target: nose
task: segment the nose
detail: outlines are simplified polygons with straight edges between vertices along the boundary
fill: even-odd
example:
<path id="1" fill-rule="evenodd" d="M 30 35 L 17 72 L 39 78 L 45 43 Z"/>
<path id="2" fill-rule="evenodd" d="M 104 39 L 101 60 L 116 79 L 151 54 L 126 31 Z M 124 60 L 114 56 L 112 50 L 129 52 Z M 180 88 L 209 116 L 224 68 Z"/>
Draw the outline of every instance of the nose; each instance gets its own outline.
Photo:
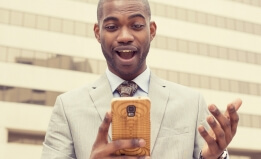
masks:
<path id="1" fill-rule="evenodd" d="M 131 43 L 132 41 L 133 43 L 134 37 L 132 34 L 130 29 L 126 27 L 122 27 L 118 35 L 117 40 L 118 43 L 127 44 Z"/>

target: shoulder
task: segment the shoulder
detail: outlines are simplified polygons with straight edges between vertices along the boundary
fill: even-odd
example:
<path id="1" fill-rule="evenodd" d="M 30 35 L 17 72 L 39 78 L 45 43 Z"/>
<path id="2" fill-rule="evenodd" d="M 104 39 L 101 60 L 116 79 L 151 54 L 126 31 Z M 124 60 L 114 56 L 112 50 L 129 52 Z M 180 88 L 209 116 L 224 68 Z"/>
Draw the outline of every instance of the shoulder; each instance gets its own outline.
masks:
<path id="1" fill-rule="evenodd" d="M 90 89 L 92 84 L 87 84 L 83 85 L 79 87 L 73 89 L 63 93 L 58 96 L 57 99 L 58 100 L 64 104 L 62 105 L 71 105 L 73 103 L 83 102 L 83 100 L 89 99 L 89 95 Z"/>
<path id="2" fill-rule="evenodd" d="M 151 75 L 151 79 L 153 82 L 153 84 L 160 85 L 163 87 L 165 87 L 165 91 L 168 91 L 168 96 L 169 102 L 174 102 L 183 103 L 183 105 L 190 104 L 190 106 L 192 102 L 195 106 L 201 105 L 205 106 L 206 105 L 205 100 L 201 93 L 197 90 L 193 88 L 186 86 L 170 81 L 160 78 L 153 74 Z"/>
<path id="3" fill-rule="evenodd" d="M 94 88 L 95 88 L 101 85 L 102 84 L 106 83 L 107 79 L 105 75 L 101 75 L 98 79 L 93 82 L 87 83 L 83 85 L 68 91 L 60 95 L 59 98 L 64 99 L 62 100 L 67 100 L 71 101 L 69 100 L 82 99 L 88 99 L 90 95 L 90 92 L 94 90 Z"/>
<path id="4" fill-rule="evenodd" d="M 171 93 L 172 91 L 182 93 L 182 92 L 194 94 L 198 94 L 199 92 L 196 90 L 190 87 L 183 85 L 170 81 L 164 80 L 166 84 L 166 86 L 170 89 Z"/>
<path id="5" fill-rule="evenodd" d="M 179 84 L 172 81 L 166 80 L 159 77 L 153 74 L 151 74 L 151 80 L 153 80 L 153 82 L 163 86 L 167 88 L 170 92 L 171 94 L 175 93 L 173 94 L 181 94 L 192 95 L 196 95 L 200 94 L 199 91 L 196 90 L 190 87 Z"/>
<path id="6" fill-rule="evenodd" d="M 158 81 L 160 81 L 165 87 L 169 91 L 168 94 L 168 105 L 173 108 L 178 109 L 186 110 L 189 109 L 193 111 L 188 111 L 192 113 L 187 113 L 189 112 L 186 113 L 191 115 L 191 116 L 196 114 L 197 116 L 197 113 L 193 113 L 194 112 L 198 112 L 199 116 L 203 118 L 199 120 L 204 120 L 206 115 L 207 113 L 208 115 L 207 105 L 205 100 L 201 93 L 197 90 L 193 88 L 186 86 L 170 81 L 159 78 L 158 77 Z"/>

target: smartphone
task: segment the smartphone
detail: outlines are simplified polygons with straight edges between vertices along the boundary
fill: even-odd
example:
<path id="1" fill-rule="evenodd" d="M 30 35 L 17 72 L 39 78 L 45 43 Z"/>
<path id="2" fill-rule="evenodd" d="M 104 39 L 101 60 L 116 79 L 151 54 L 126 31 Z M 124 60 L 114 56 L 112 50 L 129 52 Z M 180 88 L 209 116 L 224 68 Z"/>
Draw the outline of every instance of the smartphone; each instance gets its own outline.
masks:
<path id="1" fill-rule="evenodd" d="M 125 149 L 119 150 L 114 154 L 118 155 L 141 156 L 150 156 L 150 137 L 151 131 L 150 133 L 151 128 L 150 119 L 150 111 L 151 103 L 149 98 L 147 97 L 122 97 L 120 98 L 113 98 L 111 102 L 112 120 L 112 140 L 127 139 L 132 139 L 134 138 L 143 139 L 147 142 L 146 143 L 145 147 L 129 149 Z"/>

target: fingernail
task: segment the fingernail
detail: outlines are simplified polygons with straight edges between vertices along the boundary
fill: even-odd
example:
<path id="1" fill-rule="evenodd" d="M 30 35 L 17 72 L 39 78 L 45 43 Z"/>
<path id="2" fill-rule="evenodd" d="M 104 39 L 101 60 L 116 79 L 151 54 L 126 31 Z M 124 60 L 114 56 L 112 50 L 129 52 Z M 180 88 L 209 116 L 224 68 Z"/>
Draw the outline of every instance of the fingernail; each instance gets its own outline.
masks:
<path id="1" fill-rule="evenodd" d="M 216 110 L 216 106 L 215 105 L 211 105 L 210 107 L 210 111 L 213 112 L 217 111 Z"/>
<path id="2" fill-rule="evenodd" d="M 106 112 L 104 119 L 104 120 L 106 123 L 110 123 L 110 117 L 109 112 Z"/>
<path id="3" fill-rule="evenodd" d="M 198 129 L 199 132 L 203 133 L 205 130 L 203 126 L 200 126 Z"/>
<path id="4" fill-rule="evenodd" d="M 140 147 L 144 147 L 146 144 L 145 140 L 144 139 L 140 139 L 139 142 Z"/>
<path id="5" fill-rule="evenodd" d="M 215 121 L 213 117 L 210 117 L 209 121 L 211 122 L 209 123 L 214 123 Z"/>
<path id="6" fill-rule="evenodd" d="M 229 111 L 234 111 L 235 109 L 234 105 L 230 105 L 229 107 Z"/>
<path id="7" fill-rule="evenodd" d="M 108 118 L 109 115 L 108 112 L 106 112 L 105 117 L 106 118 Z"/>

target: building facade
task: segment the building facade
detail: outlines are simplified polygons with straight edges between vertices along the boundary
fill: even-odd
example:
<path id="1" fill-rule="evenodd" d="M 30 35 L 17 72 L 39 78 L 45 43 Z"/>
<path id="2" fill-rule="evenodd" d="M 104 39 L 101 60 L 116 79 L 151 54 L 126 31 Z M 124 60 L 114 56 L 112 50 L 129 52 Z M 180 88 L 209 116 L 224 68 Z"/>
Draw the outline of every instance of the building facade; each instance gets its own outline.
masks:
<path id="1" fill-rule="evenodd" d="M 106 63 L 99 45 L 94 36 L 93 25 L 96 21 L 96 12 L 97 0 L 0 0 L 0 158 L 14 159 L 19 158 L 33 159 L 40 158 L 44 137 L 54 103 L 57 95 L 95 80 L 106 68 Z M 240 117 L 239 127 L 236 136 L 228 148 L 232 159 L 261 159 L 261 97 L 261 0 L 150 0 L 152 15 L 152 20 L 156 21 L 158 28 L 157 35 L 153 42 L 148 58 L 148 64 L 152 71 L 161 77 L 193 88 L 201 92 L 208 103 L 214 103 L 224 111 L 227 103 L 238 97 L 242 98 L 243 104 L 239 111 Z"/>

